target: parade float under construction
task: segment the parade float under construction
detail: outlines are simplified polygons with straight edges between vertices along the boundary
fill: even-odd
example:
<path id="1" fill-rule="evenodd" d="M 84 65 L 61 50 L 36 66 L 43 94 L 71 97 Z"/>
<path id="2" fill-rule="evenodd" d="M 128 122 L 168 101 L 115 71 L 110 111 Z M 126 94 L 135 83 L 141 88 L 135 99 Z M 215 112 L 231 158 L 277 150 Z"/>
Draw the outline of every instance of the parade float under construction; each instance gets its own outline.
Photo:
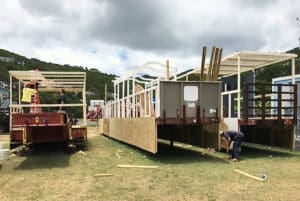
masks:
<path id="1" fill-rule="evenodd" d="M 200 67 L 182 74 L 177 74 L 169 65 L 168 60 L 165 65 L 157 62 L 149 62 L 144 65 L 133 68 L 129 73 L 114 80 L 114 91 L 113 100 L 107 102 L 102 109 L 103 117 L 100 121 L 100 132 L 111 137 L 153 153 L 157 153 L 159 140 L 169 140 L 171 147 L 175 141 L 201 147 L 217 149 L 226 148 L 219 135 L 220 130 L 242 130 L 245 134 L 244 141 L 250 143 L 294 149 L 295 145 L 297 114 L 297 86 L 294 80 L 287 84 L 255 84 L 255 71 L 263 67 L 267 67 L 273 64 L 291 60 L 291 67 L 292 77 L 295 76 L 295 54 L 281 53 L 265 53 L 246 51 L 238 51 L 227 57 L 222 58 L 222 49 L 213 47 L 208 64 L 205 63 L 206 53 L 205 46 L 202 52 L 202 61 Z M 245 79 L 241 79 L 241 73 L 249 72 L 250 76 Z M 150 70 L 157 73 L 152 75 Z"/>

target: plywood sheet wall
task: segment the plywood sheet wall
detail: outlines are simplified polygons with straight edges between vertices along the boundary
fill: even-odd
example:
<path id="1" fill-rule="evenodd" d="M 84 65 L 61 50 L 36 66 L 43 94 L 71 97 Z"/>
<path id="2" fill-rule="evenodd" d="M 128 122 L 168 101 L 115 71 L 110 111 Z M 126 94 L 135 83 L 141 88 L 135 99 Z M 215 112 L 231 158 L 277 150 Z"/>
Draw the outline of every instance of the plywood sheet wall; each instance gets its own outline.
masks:
<path id="1" fill-rule="evenodd" d="M 98 126 L 99 124 L 98 131 L 100 134 L 107 133 L 109 132 L 109 119 L 99 119 Z"/>
<path id="2" fill-rule="evenodd" d="M 153 153 L 157 153 L 157 133 L 155 117 L 146 117 L 144 118 L 123 118 L 107 119 L 103 119 L 103 127 L 102 132 L 107 135 L 113 138 L 127 143 Z"/>
<path id="3" fill-rule="evenodd" d="M 104 119 L 99 119 L 98 122 L 98 126 L 99 124 L 98 129 L 98 133 L 102 134 L 103 133 L 104 133 L 103 123 L 104 125 L 103 121 L 104 123 Z"/>

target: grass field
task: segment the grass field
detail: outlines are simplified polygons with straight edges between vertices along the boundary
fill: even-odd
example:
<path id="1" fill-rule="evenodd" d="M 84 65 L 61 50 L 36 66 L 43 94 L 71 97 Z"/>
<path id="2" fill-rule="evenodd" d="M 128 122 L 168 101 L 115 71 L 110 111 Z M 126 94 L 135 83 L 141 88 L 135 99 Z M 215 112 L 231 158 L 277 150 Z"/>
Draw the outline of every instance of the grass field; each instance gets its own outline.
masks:
<path id="1" fill-rule="evenodd" d="M 148 153 L 97 134 L 95 127 L 90 127 L 89 132 L 88 148 L 83 152 L 87 155 L 76 153 L 72 154 L 66 153 L 58 146 L 39 147 L 33 150 L 27 151 L 20 155 L 11 157 L 6 161 L 0 161 L 0 200 L 52 200 L 138 200 L 168 200 L 172 201 L 179 200 L 299 200 L 300 194 L 300 151 L 290 152 L 283 152 L 242 147 L 242 161 L 238 163 L 229 163 L 224 159 L 228 156 L 224 153 L 202 152 L 169 147 L 163 144 L 159 144 L 159 154 L 153 155 Z M 263 183 L 234 172 L 235 168 L 257 176 L 264 174 L 268 177 Z M 118 168 L 117 164 L 145 165 L 158 166 L 157 169 L 123 168 Z M 113 176 L 99 177 L 94 175 L 104 173 L 114 174 Z"/>

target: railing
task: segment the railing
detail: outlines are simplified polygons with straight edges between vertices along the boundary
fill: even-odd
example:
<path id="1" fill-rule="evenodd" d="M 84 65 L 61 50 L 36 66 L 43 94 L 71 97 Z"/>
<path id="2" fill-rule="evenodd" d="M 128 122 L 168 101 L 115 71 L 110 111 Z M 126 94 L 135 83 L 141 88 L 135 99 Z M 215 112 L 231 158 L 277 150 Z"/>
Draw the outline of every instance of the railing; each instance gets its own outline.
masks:
<path id="1" fill-rule="evenodd" d="M 259 118 L 263 120 L 267 118 L 274 118 L 278 119 L 287 118 L 292 118 L 295 122 L 297 118 L 297 85 L 293 84 L 258 84 L 248 83 L 243 85 L 243 117 L 246 121 L 250 118 Z"/>
<path id="2" fill-rule="evenodd" d="M 240 90 L 233 90 L 231 91 L 226 91 L 221 93 L 221 107 L 222 105 L 221 113 L 221 117 L 230 118 L 232 118 L 237 117 L 237 113 L 238 107 L 237 109 L 237 104 L 235 103 L 237 100 L 236 98 L 239 91 Z"/>
<path id="3" fill-rule="evenodd" d="M 149 117 L 151 116 L 156 117 L 160 117 L 159 106 L 159 80 L 155 79 L 153 80 L 149 79 L 141 81 L 141 80 L 130 78 L 131 79 L 124 80 L 120 82 L 115 83 L 115 87 L 114 100 L 106 103 L 103 110 L 103 118 L 126 118 L 145 117 Z M 140 84 L 138 89 L 136 83 Z"/>

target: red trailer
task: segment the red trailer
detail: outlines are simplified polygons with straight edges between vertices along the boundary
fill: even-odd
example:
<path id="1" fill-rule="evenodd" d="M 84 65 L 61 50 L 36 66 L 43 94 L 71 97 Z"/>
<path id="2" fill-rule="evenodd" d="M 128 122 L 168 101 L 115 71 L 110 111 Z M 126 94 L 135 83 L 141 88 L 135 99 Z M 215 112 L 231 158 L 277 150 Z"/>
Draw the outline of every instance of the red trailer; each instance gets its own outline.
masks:
<path id="1" fill-rule="evenodd" d="M 85 95 L 86 79 L 86 74 L 83 72 L 52 72 L 30 71 L 10 71 L 10 140 L 10 147 L 13 148 L 20 145 L 26 145 L 34 143 L 39 143 L 62 142 L 68 144 L 75 144 L 85 142 L 87 138 L 86 115 L 86 99 Z M 40 95 L 45 94 L 49 96 L 50 93 L 54 93 L 59 94 L 62 89 L 67 92 L 82 94 L 82 96 L 78 101 L 78 103 L 66 103 L 44 104 L 40 102 Z M 83 116 L 77 118 L 81 120 L 74 122 L 74 117 L 71 118 L 67 112 L 75 108 L 81 112 L 76 112 Z M 30 102 L 23 102 L 27 100 L 25 96 L 30 96 Z M 66 110 L 61 110 L 62 107 Z"/>

